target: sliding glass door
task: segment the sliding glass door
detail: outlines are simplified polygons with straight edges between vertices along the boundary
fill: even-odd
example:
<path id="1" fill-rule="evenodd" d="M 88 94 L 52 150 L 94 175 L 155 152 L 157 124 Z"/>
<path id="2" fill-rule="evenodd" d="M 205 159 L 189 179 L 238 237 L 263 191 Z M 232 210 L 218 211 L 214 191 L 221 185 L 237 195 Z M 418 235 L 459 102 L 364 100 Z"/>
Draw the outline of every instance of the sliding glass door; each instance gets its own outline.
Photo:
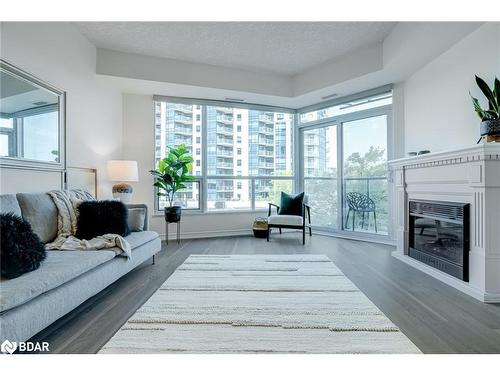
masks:
<path id="1" fill-rule="evenodd" d="M 343 216 L 343 228 L 346 230 L 387 235 L 388 231 L 388 206 L 387 161 L 387 122 L 388 116 L 384 115 L 362 118 L 342 123 L 342 141 L 343 147 L 342 164 Z"/>
<path id="2" fill-rule="evenodd" d="M 333 125 L 304 130 L 302 134 L 303 144 L 303 158 L 304 190 L 308 198 L 308 203 L 311 207 L 313 212 L 312 219 L 313 224 L 321 227 L 338 228 L 338 183 L 337 172 L 338 168 L 337 157 L 337 127 Z"/>
<path id="3" fill-rule="evenodd" d="M 334 116 L 328 117 L 329 112 L 325 109 L 307 113 L 299 126 L 300 144 L 302 160 L 301 171 L 303 189 L 307 195 L 312 211 L 312 223 L 317 229 L 367 237 L 378 235 L 387 236 L 389 224 L 387 165 L 388 153 L 388 130 L 391 119 L 391 95 L 387 94 L 348 105 L 340 106 L 332 112 Z"/>

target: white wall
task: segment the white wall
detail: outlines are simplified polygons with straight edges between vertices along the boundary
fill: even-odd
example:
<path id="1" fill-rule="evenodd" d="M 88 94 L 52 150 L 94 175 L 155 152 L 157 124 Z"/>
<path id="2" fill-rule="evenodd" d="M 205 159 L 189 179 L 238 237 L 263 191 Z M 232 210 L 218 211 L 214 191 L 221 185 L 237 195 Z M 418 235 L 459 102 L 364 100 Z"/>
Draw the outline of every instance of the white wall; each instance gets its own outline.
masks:
<path id="1" fill-rule="evenodd" d="M 404 136 L 406 152 L 428 149 L 434 152 L 442 150 L 457 148 L 474 144 L 479 139 L 479 119 L 474 112 L 468 93 L 469 89 L 473 95 L 479 97 L 481 102 L 486 103 L 475 83 L 474 78 L 476 74 L 484 79 L 491 85 L 495 76 L 500 77 L 500 23 L 488 23 L 477 29 L 455 45 L 412 75 L 404 84 L 405 120 Z"/>
<path id="2" fill-rule="evenodd" d="M 1 57 L 14 65 L 67 92 L 66 112 L 67 158 L 67 166 L 93 167 L 98 169 L 99 198 L 111 197 L 111 183 L 106 180 L 105 166 L 108 159 L 121 157 L 122 131 L 122 98 L 119 90 L 110 86 L 95 74 L 96 48 L 89 42 L 70 23 L 1 23 Z"/>
<path id="3" fill-rule="evenodd" d="M 134 190 L 133 203 L 146 203 L 150 211 L 150 229 L 156 231 L 162 235 L 166 234 L 163 215 L 154 216 L 154 199 L 153 178 L 148 171 L 154 168 L 154 108 L 152 95 L 123 94 L 123 159 L 138 160 L 139 174 L 139 182 L 132 183 Z M 182 238 L 188 238 L 222 236 L 238 235 L 251 233 L 251 228 L 254 218 L 263 214 L 250 213 L 241 213 L 183 214 L 182 223 Z M 175 225 L 170 224 L 170 239 L 175 237 Z"/>

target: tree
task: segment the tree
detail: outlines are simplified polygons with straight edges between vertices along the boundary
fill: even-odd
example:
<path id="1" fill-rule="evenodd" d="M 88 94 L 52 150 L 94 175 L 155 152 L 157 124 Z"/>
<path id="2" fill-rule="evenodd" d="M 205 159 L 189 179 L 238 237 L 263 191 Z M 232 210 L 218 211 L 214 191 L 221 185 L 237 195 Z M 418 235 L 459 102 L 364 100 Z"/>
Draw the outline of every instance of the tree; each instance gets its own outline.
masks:
<path id="1" fill-rule="evenodd" d="M 370 148 L 362 157 L 359 152 L 352 153 L 345 161 L 344 172 L 345 177 L 356 177 L 379 176 L 384 176 L 386 173 L 385 158 L 384 160 L 385 149 L 378 147 L 370 146 Z"/>

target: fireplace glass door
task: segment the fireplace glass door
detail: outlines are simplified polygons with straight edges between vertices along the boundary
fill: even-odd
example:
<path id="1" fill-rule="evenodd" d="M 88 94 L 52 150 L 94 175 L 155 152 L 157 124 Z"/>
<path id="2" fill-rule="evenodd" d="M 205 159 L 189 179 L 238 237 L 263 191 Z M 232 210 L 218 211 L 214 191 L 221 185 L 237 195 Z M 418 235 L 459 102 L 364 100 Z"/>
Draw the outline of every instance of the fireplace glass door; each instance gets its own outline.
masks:
<path id="1" fill-rule="evenodd" d="M 410 233 L 408 255 L 435 268 L 459 278 L 467 281 L 468 265 L 468 204 L 422 201 L 409 201 L 409 229 Z"/>

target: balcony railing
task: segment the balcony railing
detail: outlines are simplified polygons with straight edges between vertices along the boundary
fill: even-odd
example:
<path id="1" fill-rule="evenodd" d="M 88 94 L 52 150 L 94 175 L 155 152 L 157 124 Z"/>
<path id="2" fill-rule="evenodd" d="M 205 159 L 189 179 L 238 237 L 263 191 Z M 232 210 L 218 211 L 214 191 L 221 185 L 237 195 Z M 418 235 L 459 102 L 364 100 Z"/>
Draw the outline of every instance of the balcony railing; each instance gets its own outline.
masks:
<path id="1" fill-rule="evenodd" d="M 342 229 L 352 231 L 352 222 L 346 223 L 346 217 L 348 210 L 345 195 L 350 192 L 357 192 L 363 194 L 372 199 L 375 204 L 375 208 L 377 225 L 377 234 L 387 234 L 389 225 L 388 202 L 388 185 L 386 176 L 376 176 L 344 177 L 341 188 L 344 196 L 340 196 L 337 192 L 338 180 L 336 176 L 313 176 L 309 173 L 313 171 L 306 168 L 306 177 L 304 177 L 306 192 L 309 196 L 309 202 L 314 211 L 321 213 L 313 218 L 313 224 L 327 228 Z M 354 227 L 354 231 L 375 234 L 373 214 L 367 215 L 360 214 L 356 218 L 356 222 Z M 338 209 L 342 209 L 339 219 L 337 221 Z"/>

